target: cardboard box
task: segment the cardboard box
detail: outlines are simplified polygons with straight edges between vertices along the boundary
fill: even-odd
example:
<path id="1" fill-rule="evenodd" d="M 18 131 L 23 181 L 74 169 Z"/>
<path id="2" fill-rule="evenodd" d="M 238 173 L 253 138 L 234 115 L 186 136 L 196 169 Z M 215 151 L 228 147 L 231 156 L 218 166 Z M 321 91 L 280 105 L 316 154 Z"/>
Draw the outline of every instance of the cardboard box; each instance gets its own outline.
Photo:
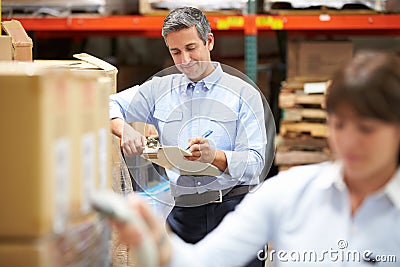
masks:
<path id="1" fill-rule="evenodd" d="M 347 62 L 351 60 L 353 53 L 353 47 L 352 42 L 348 41 L 291 41 L 288 42 L 287 59 L 287 80 L 314 81 L 322 81 L 330 79 L 337 70 Z"/>
<path id="2" fill-rule="evenodd" d="M 75 54 L 74 56 L 78 60 L 35 60 L 35 63 L 48 68 L 59 68 L 71 70 L 71 71 L 97 73 L 101 76 L 108 77 L 112 80 L 112 84 L 111 93 L 116 93 L 117 89 L 117 75 L 118 71 L 116 67 L 100 59 L 85 53 Z"/>
<path id="3" fill-rule="evenodd" d="M 52 247 L 44 241 L 34 241 L 32 242 L 18 242 L 0 243 L 0 266 L 9 267 L 50 267 L 61 266 L 55 263 L 58 262 L 52 257 L 54 253 L 52 251 Z"/>
<path id="4" fill-rule="evenodd" d="M 111 79 L 102 76 L 100 72 L 78 71 L 44 68 L 35 63 L 17 63 L 0 64 L 0 106 L 0 111 L 4 116 L 3 123 L 9 128 L 0 133 L 2 152 L 0 159 L 0 167 L 5 178 L 0 189 L 0 240 L 17 238 L 22 239 L 36 238 L 53 233 L 63 233 L 69 225 L 79 223 L 93 216 L 89 199 L 92 191 L 99 188 L 111 188 L 110 133 L 109 129 L 108 100 L 111 88 Z"/>
<path id="5" fill-rule="evenodd" d="M 0 190 L 0 238 L 31 238 L 41 236 L 51 232 L 59 233 L 64 230 L 67 223 L 69 211 L 69 201 L 71 186 L 71 145 L 70 124 L 68 118 L 71 100 L 65 80 L 69 78 L 70 73 L 63 71 L 46 71 L 31 63 L 20 64 L 10 63 L 1 63 L 0 68 L 0 111 L 3 115 L 2 122 L 5 127 L 0 134 L 0 145 L 2 152 L 0 156 L 0 166 L 3 178 Z"/>
<path id="6" fill-rule="evenodd" d="M 96 169 L 97 173 L 96 178 L 96 189 L 105 190 L 112 190 L 111 174 L 112 175 L 111 167 L 112 169 L 111 148 L 111 136 L 109 114 L 109 105 L 110 85 L 112 82 L 112 80 L 108 78 L 103 77 L 98 80 L 99 84 L 96 91 L 96 115 L 97 143 L 97 160 L 98 168 Z"/>
<path id="7" fill-rule="evenodd" d="M 111 89 L 112 80 L 106 77 L 102 77 L 98 72 L 79 72 L 74 72 L 75 80 L 70 80 L 74 102 L 72 105 L 72 118 L 75 120 L 72 122 L 73 150 L 73 187 L 78 189 L 72 193 L 72 210 L 74 217 L 78 218 L 91 213 L 90 198 L 91 193 L 97 189 L 111 189 L 110 128 L 108 109 L 109 97 Z"/>
<path id="8" fill-rule="evenodd" d="M 0 61 L 11 61 L 12 59 L 12 40 L 10 36 L 0 36 Z"/>
<path id="9" fill-rule="evenodd" d="M 18 61 L 32 61 L 32 53 L 33 43 L 31 38 L 29 37 L 19 21 L 15 20 L 7 21 L 2 22 L 2 27 L 7 34 L 12 37 L 13 55 L 13 60 Z"/>
<path id="10" fill-rule="evenodd" d="M 72 153 L 74 156 L 72 163 L 73 174 L 72 181 L 73 187 L 77 189 L 71 193 L 72 200 L 71 207 L 74 218 L 79 218 L 83 215 L 90 213 L 90 208 L 89 195 L 95 187 L 95 178 L 97 165 L 96 160 L 96 126 L 95 117 L 96 113 L 95 106 L 98 74 L 94 73 L 75 73 L 75 79 L 68 81 L 71 86 L 71 93 L 74 100 L 72 104 L 71 118 L 73 118 L 72 129 Z"/>
<path id="11" fill-rule="evenodd" d="M 34 63 L 47 69 L 60 69 L 67 70 L 74 75 L 74 80 L 68 80 L 71 96 L 74 100 L 72 104 L 72 129 L 73 155 L 72 165 L 73 172 L 72 187 L 78 189 L 72 191 L 71 200 L 71 213 L 73 218 L 79 220 L 82 216 L 87 215 L 91 212 L 89 198 L 92 191 L 100 187 L 111 188 L 111 163 L 109 157 L 110 142 L 109 133 L 109 128 L 108 103 L 110 94 L 116 92 L 116 81 L 117 69 L 108 63 L 87 54 L 74 55 L 81 60 L 35 60 Z"/>
<path id="12" fill-rule="evenodd" d="M 117 69 L 110 64 L 102 60 L 87 54 L 82 54 L 73 55 L 79 60 L 35 60 L 35 64 L 51 69 L 67 69 L 82 81 L 69 81 L 71 89 L 72 98 L 74 99 L 72 110 L 74 121 L 72 122 L 73 148 L 73 172 L 72 187 L 78 189 L 72 191 L 71 202 L 71 213 L 73 218 L 80 220 L 81 216 L 87 215 L 91 212 L 89 200 L 90 193 L 96 189 L 111 188 L 111 179 L 110 138 L 108 107 L 109 95 L 116 92 Z"/>
<path id="13" fill-rule="evenodd" d="M 27 240 L 0 240 L 0 267 L 54 267 L 77 266 L 108 266 L 109 258 L 109 251 L 110 231 L 105 220 L 99 220 L 96 216 L 82 221 L 78 224 L 72 225 L 62 234 L 45 236 L 37 239 Z"/>

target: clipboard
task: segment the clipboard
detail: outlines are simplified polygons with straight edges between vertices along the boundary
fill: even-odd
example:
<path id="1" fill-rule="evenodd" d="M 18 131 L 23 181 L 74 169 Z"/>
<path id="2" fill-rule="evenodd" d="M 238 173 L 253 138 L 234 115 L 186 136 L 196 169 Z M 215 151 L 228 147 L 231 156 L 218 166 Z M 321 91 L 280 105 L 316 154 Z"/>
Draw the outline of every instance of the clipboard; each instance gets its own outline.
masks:
<path id="1" fill-rule="evenodd" d="M 179 171 L 180 175 L 212 176 L 219 176 L 221 172 L 218 168 L 211 164 L 195 161 L 186 160 L 183 156 L 191 156 L 191 153 L 180 148 L 176 146 L 164 146 L 150 147 L 146 146 L 142 155 L 142 157 L 151 161 L 152 162 L 169 170 L 175 168 Z"/>

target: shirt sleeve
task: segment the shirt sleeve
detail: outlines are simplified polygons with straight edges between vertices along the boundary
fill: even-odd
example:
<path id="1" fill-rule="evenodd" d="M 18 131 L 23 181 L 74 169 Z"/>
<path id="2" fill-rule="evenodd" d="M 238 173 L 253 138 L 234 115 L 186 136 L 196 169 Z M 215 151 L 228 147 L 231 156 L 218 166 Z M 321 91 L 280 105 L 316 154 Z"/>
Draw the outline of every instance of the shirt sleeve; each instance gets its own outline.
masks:
<path id="1" fill-rule="evenodd" d="M 281 208 L 279 205 L 279 191 L 268 181 L 256 188 L 257 190 L 248 193 L 244 200 L 236 207 L 235 211 L 228 214 L 217 228 L 198 243 L 194 245 L 186 243 L 176 236 L 172 236 L 171 240 L 173 248 L 172 259 L 168 267 L 188 267 L 186 266 L 198 267 L 243 266 L 249 261 L 259 256 L 264 257 L 261 252 L 268 241 L 273 241 L 275 237 L 274 234 L 279 221 Z M 272 193 L 275 189 L 276 193 Z"/>
<path id="2" fill-rule="evenodd" d="M 275 251 L 282 249 L 305 248 L 302 243 L 304 236 L 316 235 L 318 241 L 318 229 L 317 225 L 299 226 L 295 221 L 302 221 L 309 215 L 310 203 L 320 203 L 320 196 L 326 197 L 326 192 L 321 185 L 320 181 L 326 183 L 327 174 L 331 174 L 333 169 L 329 167 L 331 163 L 322 163 L 305 166 L 294 167 L 286 171 L 282 171 L 275 177 L 269 179 L 250 191 L 234 211 L 225 216 L 220 225 L 199 242 L 194 245 L 185 243 L 177 237 L 172 237 L 172 259 L 169 267 L 184 267 L 188 266 L 195 267 L 245 266 L 247 262 L 257 257 L 268 258 L 270 254 L 264 255 L 263 247 L 268 243 L 273 245 Z M 329 218 L 324 220 L 313 220 L 324 225 L 329 222 Z M 332 201 L 336 199 L 328 196 L 328 205 L 332 205 Z M 326 226 L 319 229 L 325 234 Z M 331 215 L 337 217 L 338 214 L 336 210 Z M 273 263 L 279 266 L 279 262 Z"/>
<path id="3" fill-rule="evenodd" d="M 239 120 L 237 128 L 237 134 L 233 151 L 224 151 L 227 159 L 228 170 L 232 178 L 245 182 L 251 182 L 255 179 L 258 179 L 264 167 L 265 161 L 265 155 L 267 140 L 265 125 L 263 104 L 259 93 L 254 94 L 254 90 L 253 94 L 242 99 L 241 107 L 239 111 Z"/>
<path id="4" fill-rule="evenodd" d="M 133 87 L 127 89 L 116 94 L 110 95 L 109 106 L 109 113 L 110 119 L 117 118 L 121 118 L 129 123 L 136 122 L 143 122 L 152 123 L 152 112 L 154 104 L 153 98 L 151 93 L 153 84 L 153 80 L 149 80 L 141 85 L 137 85 Z"/>

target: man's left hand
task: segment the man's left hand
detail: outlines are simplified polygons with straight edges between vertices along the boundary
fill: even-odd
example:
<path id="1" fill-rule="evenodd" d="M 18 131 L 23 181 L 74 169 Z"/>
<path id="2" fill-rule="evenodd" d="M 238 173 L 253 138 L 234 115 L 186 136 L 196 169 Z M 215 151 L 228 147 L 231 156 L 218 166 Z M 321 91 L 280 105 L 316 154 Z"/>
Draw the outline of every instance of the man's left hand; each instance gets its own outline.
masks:
<path id="1" fill-rule="evenodd" d="M 188 144 L 190 147 L 189 151 L 192 153 L 192 156 L 185 156 L 186 159 L 193 161 L 198 161 L 206 163 L 211 163 L 215 160 L 216 154 L 216 149 L 212 147 L 207 139 L 200 137 L 196 137 L 198 138 L 190 138 Z"/>

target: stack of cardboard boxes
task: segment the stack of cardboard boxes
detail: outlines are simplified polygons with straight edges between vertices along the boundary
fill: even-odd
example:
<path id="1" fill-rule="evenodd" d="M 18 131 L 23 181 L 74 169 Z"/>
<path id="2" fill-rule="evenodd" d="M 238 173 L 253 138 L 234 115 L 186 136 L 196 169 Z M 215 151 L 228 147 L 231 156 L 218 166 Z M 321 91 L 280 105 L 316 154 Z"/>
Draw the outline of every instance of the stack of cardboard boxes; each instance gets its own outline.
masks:
<path id="1" fill-rule="evenodd" d="M 287 72 L 287 80 L 283 82 L 279 97 L 279 106 L 282 110 L 280 129 L 280 133 L 277 139 L 277 150 L 275 162 L 281 171 L 292 166 L 322 162 L 331 159 L 331 155 L 327 143 L 326 111 L 324 110 L 325 94 L 331 78 L 335 71 L 339 68 L 346 62 L 351 59 L 353 47 L 351 42 L 344 41 L 336 42 L 322 42 L 293 41 L 288 43 Z"/>
<path id="2" fill-rule="evenodd" d="M 109 235 L 105 222 L 97 217 L 90 208 L 89 198 L 92 191 L 99 189 L 111 189 L 111 168 L 109 122 L 108 115 L 108 95 L 115 91 L 115 83 L 116 69 L 102 69 L 90 63 L 77 60 L 74 64 L 61 61 L 26 63 L 4 62 L 0 64 L 0 111 L 3 116 L 3 129 L 0 134 L 2 185 L 0 189 L 0 266 L 14 267 L 73 266 L 109 266 Z M 79 55 L 89 61 L 93 58 L 88 55 Z M 87 66 L 79 69 L 79 65 Z"/>
<path id="3" fill-rule="evenodd" d="M 71 266 L 79 267 L 96 266 L 131 266 L 134 259 L 130 254 L 129 248 L 118 243 L 116 233 L 111 234 L 105 221 L 98 218 L 91 209 L 90 200 L 91 191 L 104 189 L 113 190 L 122 195 L 133 191 L 131 178 L 120 149 L 119 140 L 110 134 L 108 103 L 109 95 L 116 92 L 117 80 L 117 69 L 106 62 L 84 53 L 75 55 L 76 60 L 35 60 L 32 64 L 32 45 L 22 46 L 30 40 L 22 26 L 17 20 L 1 23 L 8 35 L 0 39 L 0 61 L 10 61 L 0 63 L 0 110 L 4 127 L 0 134 L 2 184 L 0 191 L 0 266 L 15 267 L 38 267 Z M 141 124 L 146 133 L 151 133 L 150 128 Z"/>

